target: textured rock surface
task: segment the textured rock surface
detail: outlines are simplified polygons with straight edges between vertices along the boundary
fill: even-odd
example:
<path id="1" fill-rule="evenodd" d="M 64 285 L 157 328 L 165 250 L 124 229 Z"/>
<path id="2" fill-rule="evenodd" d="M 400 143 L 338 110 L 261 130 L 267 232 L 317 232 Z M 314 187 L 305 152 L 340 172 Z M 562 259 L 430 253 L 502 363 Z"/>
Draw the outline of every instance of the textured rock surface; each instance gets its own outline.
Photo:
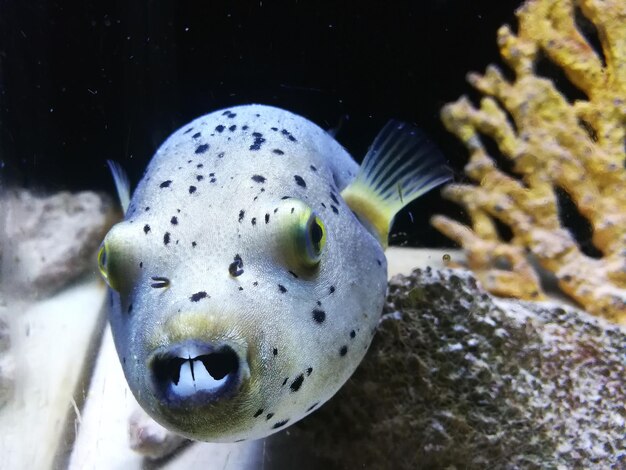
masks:
<path id="1" fill-rule="evenodd" d="M 397 276 L 391 281 L 386 313 L 401 312 L 384 321 L 364 362 L 338 395 L 320 410 L 275 438 L 285 440 L 284 445 L 300 445 L 311 453 L 326 460 L 327 468 L 409 469 L 424 468 L 553 468 L 602 468 L 626 466 L 626 331 L 618 326 L 595 318 L 579 310 L 550 303 L 535 303 L 512 300 L 496 300 L 482 290 L 469 272 L 460 270 L 427 271 L 415 270 L 410 277 Z"/>
<path id="2" fill-rule="evenodd" d="M 2 201 L 5 232 L 2 236 L 2 268 L 0 281 L 5 292 L 10 295 L 33 297 L 40 297 L 56 291 L 85 271 L 95 265 L 94 255 L 104 235 L 117 216 L 111 200 L 106 196 L 90 192 L 83 192 L 75 194 L 63 192 L 47 197 L 38 197 L 25 190 L 6 192 Z"/>

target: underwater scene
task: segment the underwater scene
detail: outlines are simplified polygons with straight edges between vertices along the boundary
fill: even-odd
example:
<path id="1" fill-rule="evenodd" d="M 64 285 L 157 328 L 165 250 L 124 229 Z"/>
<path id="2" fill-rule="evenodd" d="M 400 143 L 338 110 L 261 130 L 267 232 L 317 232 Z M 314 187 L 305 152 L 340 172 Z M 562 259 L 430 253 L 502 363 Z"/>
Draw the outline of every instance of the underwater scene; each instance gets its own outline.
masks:
<path id="1" fill-rule="evenodd" d="M 0 469 L 304 469 L 626 469 L 626 3 L 622 0 L 561 0 L 301 1 L 152 0 L 125 2 L 0 1 Z"/>

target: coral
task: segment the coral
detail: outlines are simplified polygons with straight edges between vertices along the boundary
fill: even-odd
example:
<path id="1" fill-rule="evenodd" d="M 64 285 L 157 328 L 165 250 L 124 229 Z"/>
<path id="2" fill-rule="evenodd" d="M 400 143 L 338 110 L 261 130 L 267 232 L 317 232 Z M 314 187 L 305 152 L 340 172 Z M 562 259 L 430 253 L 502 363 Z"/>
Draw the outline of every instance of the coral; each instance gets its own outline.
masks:
<path id="1" fill-rule="evenodd" d="M 623 0 L 528 0 L 517 12 L 519 27 L 516 35 L 506 25 L 498 31 L 498 42 L 503 59 L 514 73 L 514 80 L 508 80 L 496 66 L 490 66 L 484 75 L 470 73 L 467 80 L 485 96 L 476 108 L 465 96 L 442 109 L 444 125 L 463 142 L 471 154 L 464 171 L 475 184 L 451 184 L 442 190 L 445 197 L 464 206 L 471 220 L 472 229 L 445 216 L 434 216 L 431 222 L 437 229 L 463 246 L 467 254 L 467 263 L 487 290 L 494 294 L 529 299 L 544 298 L 538 274 L 528 258 L 536 259 L 542 269 L 554 274 L 561 290 L 591 313 L 626 324 L 626 172 L 625 167 L 626 89 L 626 4 Z M 592 244 L 602 253 L 598 258 L 586 255 L 563 223 L 556 193 L 562 189 L 593 228 Z M 565 75 L 588 98 L 568 101 L 552 80 L 536 75 L 537 62 L 546 57 L 563 71 Z M 583 15 L 597 30 L 601 51 L 592 47 L 577 25 L 577 15 Z M 504 162 L 511 165 L 512 174 L 504 171 L 488 153 L 482 139 L 493 139 Z M 508 226 L 513 234 L 510 241 L 498 234 L 496 220 Z"/>
<path id="2" fill-rule="evenodd" d="M 533 468 L 623 468 L 626 464 L 625 403 L 626 397 L 626 329 L 577 309 L 547 302 L 527 302 L 514 299 L 497 299 L 485 293 L 469 270 L 437 270 L 425 269 L 391 279 L 384 319 L 362 364 L 335 397 L 310 416 L 273 438 L 283 440 L 282 450 L 302 447 L 312 458 L 300 455 L 299 463 L 317 458 L 325 463 L 312 468 L 347 469 L 491 468 L 496 469 Z"/>

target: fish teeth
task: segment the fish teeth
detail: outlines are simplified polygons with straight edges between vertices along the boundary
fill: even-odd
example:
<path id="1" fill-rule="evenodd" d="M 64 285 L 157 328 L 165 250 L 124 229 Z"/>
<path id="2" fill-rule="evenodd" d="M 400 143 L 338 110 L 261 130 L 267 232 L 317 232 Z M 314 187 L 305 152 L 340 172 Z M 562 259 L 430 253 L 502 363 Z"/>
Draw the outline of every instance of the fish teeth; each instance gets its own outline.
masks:
<path id="1" fill-rule="evenodd" d="M 217 380 L 211 376 L 201 361 L 189 359 L 182 363 L 180 367 L 180 376 L 177 384 L 172 383 L 171 388 L 174 393 L 181 397 L 189 397 L 201 391 L 205 391 L 212 392 L 217 390 L 223 386 L 229 376 L 225 376 L 221 379 Z"/>

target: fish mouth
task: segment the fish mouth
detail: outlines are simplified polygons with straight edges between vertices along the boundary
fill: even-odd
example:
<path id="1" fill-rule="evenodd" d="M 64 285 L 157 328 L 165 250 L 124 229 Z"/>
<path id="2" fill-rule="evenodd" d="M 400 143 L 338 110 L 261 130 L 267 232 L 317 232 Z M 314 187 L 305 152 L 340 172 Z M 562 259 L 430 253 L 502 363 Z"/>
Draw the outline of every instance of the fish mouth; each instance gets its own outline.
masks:
<path id="1" fill-rule="evenodd" d="M 191 340 L 162 348 L 154 353 L 149 360 L 149 367 L 152 377 L 152 382 L 155 393 L 159 399 L 167 405 L 196 406 L 201 406 L 231 397 L 237 392 L 241 384 L 242 360 L 235 350 L 227 344 L 216 344 Z"/>

